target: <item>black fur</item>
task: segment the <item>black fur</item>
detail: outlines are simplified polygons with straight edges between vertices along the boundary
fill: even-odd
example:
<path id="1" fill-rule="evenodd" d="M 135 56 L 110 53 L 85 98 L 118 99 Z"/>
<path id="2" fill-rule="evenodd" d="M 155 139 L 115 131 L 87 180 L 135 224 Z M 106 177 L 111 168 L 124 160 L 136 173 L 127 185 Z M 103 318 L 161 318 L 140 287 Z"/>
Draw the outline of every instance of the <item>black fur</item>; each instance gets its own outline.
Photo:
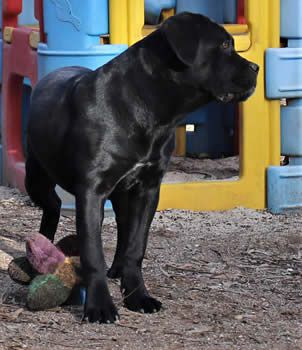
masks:
<path id="1" fill-rule="evenodd" d="M 112 266 L 108 272 L 109 277 L 120 278 L 126 306 L 131 310 L 151 313 L 161 308 L 161 303 L 150 296 L 144 284 L 141 268 L 147 242 L 149 228 L 157 206 L 161 181 L 173 150 L 175 127 L 185 114 L 213 100 L 228 101 L 242 101 L 251 95 L 256 85 L 258 66 L 240 57 L 234 50 L 233 39 L 223 28 L 202 15 L 183 13 L 169 19 L 155 32 L 131 47 L 121 55 L 95 71 L 77 67 L 68 67 L 52 72 L 39 82 L 33 92 L 28 129 L 28 155 L 26 163 L 26 188 L 33 201 L 43 209 L 40 232 L 53 241 L 59 218 L 61 202 L 54 190 L 56 183 L 76 197 L 76 227 L 80 242 L 81 261 L 86 278 L 87 296 L 84 315 L 89 321 L 114 322 L 118 316 L 107 286 L 104 255 L 102 250 L 101 229 L 103 218 L 103 204 L 108 197 L 112 202 L 118 227 L 118 240 L 116 252 Z"/>

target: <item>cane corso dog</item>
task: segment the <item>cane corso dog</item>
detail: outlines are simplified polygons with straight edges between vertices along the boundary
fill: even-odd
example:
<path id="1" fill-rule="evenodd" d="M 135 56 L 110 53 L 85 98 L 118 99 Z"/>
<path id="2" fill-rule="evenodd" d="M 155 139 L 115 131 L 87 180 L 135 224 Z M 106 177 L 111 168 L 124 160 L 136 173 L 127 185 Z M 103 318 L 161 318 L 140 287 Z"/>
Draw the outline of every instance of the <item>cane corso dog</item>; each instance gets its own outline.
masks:
<path id="1" fill-rule="evenodd" d="M 80 256 L 87 293 L 83 317 L 91 322 L 113 323 L 119 316 L 112 299 L 106 281 L 106 275 L 111 278 L 120 278 L 125 306 L 131 310 L 147 313 L 160 311 L 161 303 L 150 295 L 145 286 L 142 273 L 142 263 L 146 248 L 149 228 L 157 208 L 161 182 L 174 148 L 175 128 L 185 115 L 199 107 L 215 100 L 223 102 L 244 101 L 254 92 L 259 66 L 244 59 L 235 52 L 233 39 L 222 26 L 199 14 L 181 13 L 165 21 L 160 28 L 105 65 L 94 71 L 79 67 L 68 67 L 56 70 L 40 80 L 33 91 L 29 115 L 28 132 L 28 142 L 25 185 L 29 195 L 35 204 L 41 207 L 43 211 L 40 232 L 53 241 L 59 219 L 61 202 L 55 191 L 56 183 L 76 197 L 76 229 L 80 244 Z M 118 235 L 116 253 L 111 267 L 107 273 L 102 246 L 101 229 L 104 214 L 103 207 L 107 199 L 111 200 L 116 217 Z"/>

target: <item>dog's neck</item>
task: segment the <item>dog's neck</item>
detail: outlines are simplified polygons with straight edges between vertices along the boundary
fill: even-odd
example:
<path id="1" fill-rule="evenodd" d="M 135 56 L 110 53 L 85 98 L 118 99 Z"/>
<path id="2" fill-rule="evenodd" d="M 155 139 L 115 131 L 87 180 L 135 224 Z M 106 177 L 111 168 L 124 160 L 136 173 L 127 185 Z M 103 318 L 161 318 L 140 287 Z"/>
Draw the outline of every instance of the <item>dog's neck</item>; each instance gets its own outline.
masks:
<path id="1" fill-rule="evenodd" d="M 168 43 L 166 38 L 159 29 L 143 40 L 144 45 L 134 45 L 132 49 L 137 51 L 136 57 L 138 57 L 136 67 L 140 65 L 143 70 L 146 77 L 146 81 L 141 81 L 142 84 L 146 83 L 150 85 L 150 92 L 153 91 L 152 98 L 155 105 L 161 106 L 161 110 L 156 115 L 160 124 L 172 123 L 176 124 L 183 119 L 185 115 L 210 102 L 213 98 L 208 93 L 193 85 L 191 81 L 185 79 L 187 67 L 178 59 Z M 160 85 L 160 91 L 165 91 L 164 94 L 155 92 Z"/>
<path id="2" fill-rule="evenodd" d="M 109 71 L 114 71 L 114 66 L 124 67 L 124 78 L 130 87 L 128 93 L 147 110 L 149 105 L 157 107 L 157 110 L 153 111 L 153 115 L 149 115 L 149 124 L 154 126 L 165 125 L 175 126 L 189 113 L 206 104 L 212 100 L 212 97 L 207 93 L 191 85 L 189 81 L 185 83 L 183 78 L 186 68 L 177 58 L 160 31 L 158 30 L 128 49 L 132 51 L 135 59 L 129 62 L 128 55 L 122 54 L 107 64 Z M 100 68 L 100 74 L 104 74 L 106 70 Z M 118 89 L 123 89 L 122 81 Z M 121 96 L 117 91 L 117 96 Z"/>

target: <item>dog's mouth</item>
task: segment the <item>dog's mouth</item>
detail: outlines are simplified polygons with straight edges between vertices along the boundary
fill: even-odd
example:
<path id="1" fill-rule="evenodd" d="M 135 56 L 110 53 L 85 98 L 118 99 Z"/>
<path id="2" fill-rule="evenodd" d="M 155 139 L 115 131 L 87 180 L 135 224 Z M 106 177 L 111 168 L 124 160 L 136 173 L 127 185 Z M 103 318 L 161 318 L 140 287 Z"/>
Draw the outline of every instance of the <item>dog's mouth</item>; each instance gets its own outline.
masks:
<path id="1" fill-rule="evenodd" d="M 225 94 L 219 95 L 215 98 L 219 101 L 225 103 L 231 102 L 234 99 L 235 95 L 234 93 L 227 93 Z"/>
<path id="2" fill-rule="evenodd" d="M 226 103 L 234 101 L 235 102 L 242 102 L 246 100 L 253 94 L 255 90 L 255 86 L 253 86 L 253 87 L 246 91 L 241 93 L 228 93 L 217 95 L 216 98 L 219 101 L 223 103 Z"/>

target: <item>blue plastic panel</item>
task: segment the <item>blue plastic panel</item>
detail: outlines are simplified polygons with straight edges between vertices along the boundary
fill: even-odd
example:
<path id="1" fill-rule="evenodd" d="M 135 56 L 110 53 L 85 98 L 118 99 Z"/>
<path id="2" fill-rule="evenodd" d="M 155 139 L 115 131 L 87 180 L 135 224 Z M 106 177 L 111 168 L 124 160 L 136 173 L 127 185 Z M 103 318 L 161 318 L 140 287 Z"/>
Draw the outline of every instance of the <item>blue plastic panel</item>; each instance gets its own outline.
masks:
<path id="1" fill-rule="evenodd" d="M 178 13 L 184 11 L 188 11 L 196 13 L 201 13 L 220 23 L 235 23 L 237 15 L 237 0 L 177 0 L 176 12 Z"/>
<path id="2" fill-rule="evenodd" d="M 223 116 L 227 117 L 231 115 L 233 117 L 235 109 L 235 104 L 231 103 L 225 104 L 217 102 L 211 102 L 193 112 L 189 114 L 188 115 L 185 120 L 186 121 L 181 124 L 204 124 L 208 118 L 210 118 L 215 115 L 219 115 L 221 119 Z"/>
<path id="3" fill-rule="evenodd" d="M 203 155 L 213 158 L 220 157 L 224 155 L 234 155 L 234 121 L 235 109 L 234 105 L 225 106 L 217 103 L 212 103 L 190 114 L 185 121 L 186 124 L 195 124 L 195 132 L 188 132 L 186 148 L 189 155 Z M 196 13 L 200 13 L 220 23 L 232 23 L 236 22 L 237 10 L 237 0 L 177 0 L 176 12 L 188 11 Z"/>
<path id="4" fill-rule="evenodd" d="M 91 0 L 87 1 L 79 0 L 44 0 L 44 10 L 43 8 L 44 17 L 45 31 L 47 35 L 47 41 L 49 49 L 56 50 L 83 50 L 99 44 L 100 40 L 100 35 L 108 33 L 109 20 L 108 9 L 108 0 Z"/>
<path id="5" fill-rule="evenodd" d="M 180 12 L 187 11 L 195 13 L 199 13 L 203 14 L 220 23 L 223 23 L 224 5 L 224 0 L 177 0 L 176 12 L 178 13 Z"/>
<path id="6" fill-rule="evenodd" d="M 302 157 L 290 157 L 289 160 L 289 165 L 297 165 L 302 166 Z"/>
<path id="7" fill-rule="evenodd" d="M 2 82 L 2 62 L 3 54 L 2 47 L 3 45 L 2 34 L 0 31 L 0 85 Z"/>
<path id="8" fill-rule="evenodd" d="M 302 38 L 302 0 L 281 0 L 281 37 L 290 38 Z"/>
<path id="9" fill-rule="evenodd" d="M 302 156 L 302 99 L 296 100 L 289 100 L 287 107 L 281 107 L 281 150 L 282 154 L 294 157 Z"/>
<path id="10" fill-rule="evenodd" d="M 1 134 L 2 120 L 2 83 L 2 44 L 3 42 L 1 38 L 2 34 L 0 31 L 0 143 L 1 143 Z M 1 150 L 0 163 L 0 185 L 2 182 L 1 178 L 2 170 L 2 147 Z M 0 148 L 1 147 L 1 144 L 0 144 Z"/>
<path id="11" fill-rule="evenodd" d="M 0 185 L 4 184 L 3 183 L 3 151 L 2 144 L 0 144 Z"/>
<path id="12" fill-rule="evenodd" d="M 22 3 L 22 12 L 18 17 L 18 24 L 21 25 L 30 25 L 37 24 L 38 22 L 34 15 L 34 0 L 23 0 Z"/>
<path id="13" fill-rule="evenodd" d="M 302 48 L 271 48 L 266 50 L 266 93 L 267 97 L 272 99 L 287 98 L 298 98 L 302 97 Z"/>
<path id="14" fill-rule="evenodd" d="M 41 43 L 38 47 L 38 78 L 40 79 L 47 74 L 56 69 L 67 66 L 83 66 L 91 69 L 95 69 L 103 65 L 124 51 L 128 47 L 125 45 L 99 45 L 94 47 L 90 50 L 76 51 L 61 51 L 49 50 L 47 45 Z"/>
<path id="15" fill-rule="evenodd" d="M 22 99 L 22 113 L 21 117 L 22 123 L 22 141 L 23 149 L 26 155 L 27 141 L 27 130 L 28 114 L 32 89 L 30 83 L 29 79 L 29 84 L 26 84 L 24 80 L 23 82 Z"/>
<path id="16" fill-rule="evenodd" d="M 187 124 L 195 124 L 195 132 L 187 132 L 186 136 L 187 142 L 186 146 L 187 154 L 192 155 L 206 156 L 212 158 L 218 158 L 218 157 L 234 155 L 234 130 L 235 110 L 236 108 L 234 104 L 224 104 L 213 102 L 205 106 L 188 115 L 184 123 Z"/>
<path id="17" fill-rule="evenodd" d="M 147 24 L 153 24 L 151 25 L 157 24 L 159 23 L 161 11 L 165 9 L 175 8 L 176 6 L 176 0 L 146 0 L 144 1 L 145 7 L 145 20 Z"/>
<path id="18" fill-rule="evenodd" d="M 23 84 L 28 86 L 31 87 L 32 85 L 30 79 L 28 77 L 24 77 L 23 80 Z"/>
<path id="19" fill-rule="evenodd" d="M 0 0 L 0 15 L 1 13 L 0 18 L 0 30 L 2 30 L 2 0 Z M 2 34 L 1 32 L 1 36 L 2 38 Z"/>
<path id="20" fill-rule="evenodd" d="M 223 22 L 226 23 L 236 23 L 237 17 L 237 0 L 224 0 L 224 9 Z"/>
<path id="21" fill-rule="evenodd" d="M 0 0 L 0 43 L 0 84 L 2 83 L 2 30 L 2 0 Z M 3 162 L 2 151 L 2 147 L 1 143 L 0 144 L 0 186 L 3 182 L 2 174 L 3 170 Z M 0 142 L 1 142 L 1 133 L 2 115 L 2 90 L 1 92 L 2 87 L 0 85 Z"/>
<path id="22" fill-rule="evenodd" d="M 288 39 L 288 45 L 286 45 L 290 48 L 302 48 L 302 38 L 296 38 L 294 39 Z"/>
<path id="23" fill-rule="evenodd" d="M 298 166 L 287 166 L 279 167 L 273 166 L 268 168 L 267 176 L 268 194 L 268 208 L 272 213 L 279 214 L 287 212 L 285 211 L 293 210 L 302 209 L 302 166 L 300 165 Z"/>
<path id="24" fill-rule="evenodd" d="M 61 188 L 60 186 L 56 186 L 55 190 L 62 201 L 62 209 L 72 214 L 75 214 L 75 197 Z M 111 201 L 107 200 L 104 207 L 104 212 L 105 216 L 114 216 L 114 214 L 112 206 Z"/>

